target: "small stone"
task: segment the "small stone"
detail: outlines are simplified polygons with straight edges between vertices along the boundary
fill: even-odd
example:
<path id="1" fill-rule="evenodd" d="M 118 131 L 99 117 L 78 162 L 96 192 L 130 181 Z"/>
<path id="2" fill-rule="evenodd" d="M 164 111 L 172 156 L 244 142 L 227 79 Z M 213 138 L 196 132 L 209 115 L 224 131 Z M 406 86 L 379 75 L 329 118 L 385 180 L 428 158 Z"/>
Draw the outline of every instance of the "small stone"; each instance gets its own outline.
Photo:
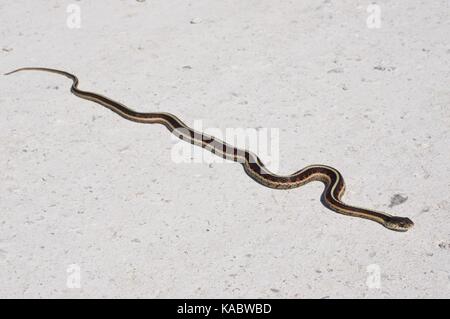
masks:
<path id="1" fill-rule="evenodd" d="M 198 24 L 202 22 L 203 21 L 199 18 L 195 18 L 191 20 L 190 23 L 191 24 Z"/>
<path id="2" fill-rule="evenodd" d="M 427 206 L 425 207 L 420 211 L 423 213 L 429 212 L 430 211 L 430 207 Z"/>
<path id="3" fill-rule="evenodd" d="M 377 66 L 375 66 L 374 69 L 380 71 L 388 71 L 390 72 L 395 70 L 397 68 L 392 66 L 391 67 L 387 67 L 380 65 Z"/>
<path id="4" fill-rule="evenodd" d="M 279 289 L 271 288 L 270 290 L 275 293 L 278 293 L 280 290 Z"/>
<path id="5" fill-rule="evenodd" d="M 342 68 L 334 68 L 329 70 L 328 69 L 327 73 L 343 73 L 344 71 L 344 69 Z"/>

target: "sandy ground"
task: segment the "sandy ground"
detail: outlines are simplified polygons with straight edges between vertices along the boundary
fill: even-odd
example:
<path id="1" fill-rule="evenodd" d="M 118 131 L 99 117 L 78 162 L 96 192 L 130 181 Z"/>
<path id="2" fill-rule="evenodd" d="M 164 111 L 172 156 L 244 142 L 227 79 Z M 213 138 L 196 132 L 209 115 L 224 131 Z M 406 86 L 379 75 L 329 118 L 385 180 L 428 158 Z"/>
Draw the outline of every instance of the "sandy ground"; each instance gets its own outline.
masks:
<path id="1" fill-rule="evenodd" d="M 175 142 L 163 126 L 141 125 L 124 120 L 104 108 L 70 95 L 68 79 L 52 74 L 32 72 L 0 77 L 0 297 L 148 297 L 153 298 L 182 297 L 346 298 L 450 297 L 450 183 L 449 1 L 378 1 L 379 14 L 369 7 L 371 1 L 181 1 L 0 1 L 0 73 L 24 66 L 43 66 L 64 69 L 78 75 L 82 88 L 105 94 L 141 111 L 165 111 L 175 113 L 189 125 L 201 119 L 205 128 L 278 128 L 280 173 L 289 174 L 315 162 L 334 166 L 343 173 L 347 185 L 346 202 L 411 218 L 417 224 L 409 233 L 394 233 L 375 223 L 333 213 L 322 206 L 319 200 L 322 187 L 318 182 L 286 192 L 264 188 L 246 176 L 240 165 L 227 163 L 175 163 L 171 155 Z M 80 29 L 74 15 L 80 8 Z"/>

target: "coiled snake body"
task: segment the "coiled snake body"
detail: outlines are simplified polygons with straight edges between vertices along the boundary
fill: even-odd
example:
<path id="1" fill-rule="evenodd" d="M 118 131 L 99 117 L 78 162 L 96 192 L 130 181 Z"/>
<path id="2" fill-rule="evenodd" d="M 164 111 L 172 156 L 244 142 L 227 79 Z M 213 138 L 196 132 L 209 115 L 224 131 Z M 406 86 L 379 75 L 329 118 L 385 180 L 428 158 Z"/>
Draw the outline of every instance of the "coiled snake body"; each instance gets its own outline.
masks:
<path id="1" fill-rule="evenodd" d="M 341 199 L 345 189 L 344 181 L 341 174 L 334 168 L 323 165 L 310 165 L 290 175 L 282 176 L 271 173 L 254 153 L 234 147 L 214 137 L 194 131 L 174 115 L 169 113 L 140 113 L 132 110 L 126 106 L 102 95 L 78 89 L 78 78 L 74 75 L 64 71 L 54 69 L 35 67 L 21 68 L 5 74 L 8 75 L 20 71 L 31 70 L 44 71 L 59 74 L 67 77 L 73 81 L 71 92 L 78 97 L 95 102 L 107 108 L 128 120 L 141 123 L 153 124 L 157 123 L 163 125 L 179 138 L 194 145 L 200 146 L 225 159 L 241 163 L 246 173 L 257 182 L 267 187 L 277 189 L 289 189 L 296 188 L 313 181 L 319 181 L 324 183 L 325 187 L 320 200 L 327 208 L 341 214 L 368 219 L 376 222 L 394 231 L 406 231 L 414 225 L 410 218 L 394 216 L 385 213 L 347 205 Z"/>

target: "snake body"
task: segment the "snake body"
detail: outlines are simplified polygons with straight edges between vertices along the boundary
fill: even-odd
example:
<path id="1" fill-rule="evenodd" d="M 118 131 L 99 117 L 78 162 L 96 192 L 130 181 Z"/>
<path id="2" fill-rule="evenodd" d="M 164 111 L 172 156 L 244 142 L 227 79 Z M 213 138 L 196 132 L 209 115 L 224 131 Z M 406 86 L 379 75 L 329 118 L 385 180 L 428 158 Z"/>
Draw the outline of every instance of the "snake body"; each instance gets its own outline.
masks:
<path id="1" fill-rule="evenodd" d="M 347 205 L 341 199 L 345 189 L 345 184 L 341 173 L 332 167 L 323 165 L 310 165 L 290 175 L 283 176 L 274 174 L 267 169 L 258 157 L 254 153 L 234 147 L 214 137 L 193 130 L 174 115 L 169 113 L 143 113 L 137 112 L 120 103 L 102 95 L 78 89 L 78 78 L 73 74 L 63 71 L 54 69 L 37 67 L 28 67 L 15 70 L 5 74 L 7 75 L 21 71 L 32 70 L 49 72 L 62 75 L 72 80 L 71 92 L 78 97 L 100 104 L 128 120 L 140 123 L 153 124 L 161 124 L 180 139 L 203 148 L 225 159 L 241 163 L 247 175 L 257 182 L 267 187 L 275 189 L 293 189 L 314 181 L 321 181 L 325 186 L 321 197 L 321 201 L 325 207 L 340 214 L 372 220 L 391 230 L 398 231 L 406 231 L 414 225 L 409 218 L 390 215 L 386 213 Z"/>

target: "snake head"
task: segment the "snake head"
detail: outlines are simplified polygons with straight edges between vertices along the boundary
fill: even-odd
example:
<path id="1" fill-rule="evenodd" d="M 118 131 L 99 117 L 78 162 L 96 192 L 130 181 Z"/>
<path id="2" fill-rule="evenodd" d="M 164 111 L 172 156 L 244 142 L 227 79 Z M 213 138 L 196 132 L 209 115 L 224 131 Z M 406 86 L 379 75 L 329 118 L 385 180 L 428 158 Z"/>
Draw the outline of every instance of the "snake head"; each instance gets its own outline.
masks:
<path id="1" fill-rule="evenodd" d="M 414 224 L 409 218 L 403 217 L 391 216 L 384 224 L 385 227 L 391 230 L 402 232 L 404 232 L 408 230 L 414 226 Z"/>

